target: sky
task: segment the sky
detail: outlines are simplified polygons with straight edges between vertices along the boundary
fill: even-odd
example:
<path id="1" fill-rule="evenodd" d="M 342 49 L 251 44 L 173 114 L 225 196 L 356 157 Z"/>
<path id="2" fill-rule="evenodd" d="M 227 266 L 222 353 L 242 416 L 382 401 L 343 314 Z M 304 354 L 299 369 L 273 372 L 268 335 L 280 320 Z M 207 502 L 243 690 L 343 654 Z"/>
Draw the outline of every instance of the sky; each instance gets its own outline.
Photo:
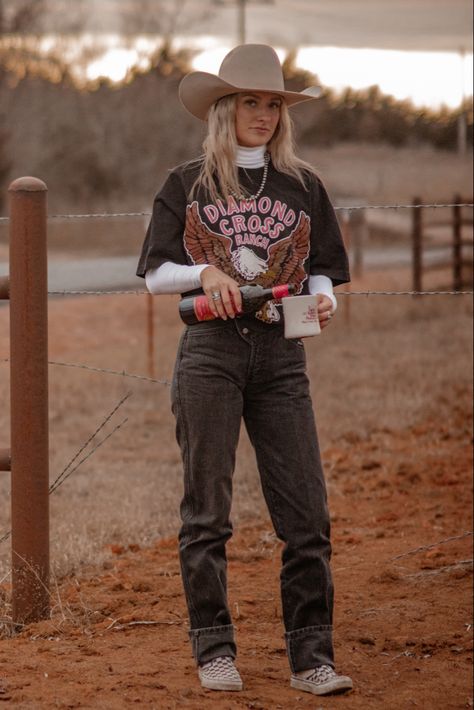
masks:
<path id="1" fill-rule="evenodd" d="M 289 49 L 297 52 L 297 65 L 315 74 L 323 85 L 339 90 L 346 87 L 361 88 L 378 84 L 384 92 L 401 99 L 410 98 L 415 104 L 439 108 L 442 104 L 457 108 L 463 98 L 472 94 L 472 0 L 246 0 L 245 41 L 272 44 L 283 58 Z M 130 66 L 137 65 L 146 71 L 152 53 L 160 42 L 156 31 L 163 19 L 172 17 L 177 0 L 86 0 L 87 10 L 82 42 L 103 42 L 104 54 L 88 64 L 86 77 L 92 80 L 103 76 L 121 82 Z M 239 42 L 239 17 L 237 0 L 220 0 L 207 15 L 202 9 L 210 0 L 185 0 L 174 34 L 175 47 L 191 47 L 199 51 L 193 68 L 217 73 L 222 57 Z M 144 2 L 152 9 L 148 33 L 136 34 L 134 28 L 116 10 L 117 6 L 135 8 Z M 71 47 L 72 54 L 80 49 L 81 41 Z M 134 36 L 126 36 L 134 29 Z M 65 0 L 56 0 L 59 6 Z"/>
<path id="2" fill-rule="evenodd" d="M 472 3 L 468 0 L 247 0 L 245 20 L 245 41 L 269 43 L 279 49 L 283 58 L 286 49 L 298 48 L 297 64 L 317 75 L 322 84 L 340 90 L 347 86 L 363 88 L 377 83 L 383 91 L 401 99 L 410 98 L 415 104 L 437 108 L 444 104 L 457 108 L 464 96 L 472 94 Z M 194 63 L 196 69 L 217 73 L 221 59 L 239 40 L 239 17 L 237 3 L 228 0 L 200 21 L 198 16 L 188 25 L 183 11 L 181 26 L 177 27 L 180 45 L 192 44 L 204 50 Z M 103 72 L 103 67 L 99 63 L 89 68 L 89 76 Z M 115 54 L 115 69 L 120 75 L 120 54 Z M 195 10 L 192 0 L 188 0 L 188 9 Z"/>

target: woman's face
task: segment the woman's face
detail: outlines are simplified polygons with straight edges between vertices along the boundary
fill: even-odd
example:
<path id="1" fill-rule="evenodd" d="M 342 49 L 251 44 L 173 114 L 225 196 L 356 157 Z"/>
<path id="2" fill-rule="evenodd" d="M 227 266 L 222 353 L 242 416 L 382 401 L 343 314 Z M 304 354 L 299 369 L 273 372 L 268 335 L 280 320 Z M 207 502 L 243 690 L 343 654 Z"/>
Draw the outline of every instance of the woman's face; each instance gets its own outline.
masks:
<path id="1" fill-rule="evenodd" d="M 257 147 L 268 143 L 274 134 L 280 118 L 280 110 L 283 99 L 277 94 L 272 94 L 264 92 L 253 92 L 237 94 L 235 121 L 235 126 L 237 142 L 240 146 L 249 147 Z"/>

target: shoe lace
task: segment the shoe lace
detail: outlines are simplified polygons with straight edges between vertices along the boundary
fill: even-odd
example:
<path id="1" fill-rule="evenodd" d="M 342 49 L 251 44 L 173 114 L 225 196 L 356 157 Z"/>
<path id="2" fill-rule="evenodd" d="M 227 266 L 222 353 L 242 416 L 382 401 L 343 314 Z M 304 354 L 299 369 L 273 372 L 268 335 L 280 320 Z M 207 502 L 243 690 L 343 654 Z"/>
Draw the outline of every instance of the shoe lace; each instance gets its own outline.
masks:
<path id="1" fill-rule="evenodd" d="M 319 684 L 323 683 L 335 677 L 336 673 L 332 667 L 328 665 L 322 665 L 315 668 L 313 673 L 307 677 L 307 680 Z"/>

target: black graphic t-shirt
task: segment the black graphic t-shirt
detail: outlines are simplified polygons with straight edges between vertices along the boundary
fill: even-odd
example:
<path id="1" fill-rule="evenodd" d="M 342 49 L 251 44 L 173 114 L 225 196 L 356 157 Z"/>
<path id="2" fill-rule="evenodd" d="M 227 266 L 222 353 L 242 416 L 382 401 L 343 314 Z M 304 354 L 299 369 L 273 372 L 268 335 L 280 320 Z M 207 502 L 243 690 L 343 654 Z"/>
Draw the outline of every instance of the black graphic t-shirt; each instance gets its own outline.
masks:
<path id="1" fill-rule="evenodd" d="M 296 179 L 276 171 L 270 162 L 265 188 L 257 199 L 242 199 L 231 197 L 226 200 L 211 201 L 206 191 L 200 188 L 192 199 L 188 198 L 200 167 L 198 163 L 180 165 L 171 172 L 162 188 L 155 197 L 152 216 L 143 246 L 136 274 L 144 278 L 147 270 L 157 268 L 167 261 L 185 265 L 213 264 L 241 284 L 258 284 L 266 288 L 279 284 L 294 283 L 299 294 L 308 294 L 308 278 L 310 274 L 327 275 L 336 286 L 350 280 L 347 256 L 335 214 L 325 189 L 320 180 L 312 174 L 307 174 L 308 190 L 304 190 Z M 263 168 L 245 169 L 239 168 L 239 182 L 252 194 L 258 190 L 263 176 Z M 280 308 L 273 302 L 268 302 L 256 315 L 259 319 L 274 324 L 281 320 Z"/>

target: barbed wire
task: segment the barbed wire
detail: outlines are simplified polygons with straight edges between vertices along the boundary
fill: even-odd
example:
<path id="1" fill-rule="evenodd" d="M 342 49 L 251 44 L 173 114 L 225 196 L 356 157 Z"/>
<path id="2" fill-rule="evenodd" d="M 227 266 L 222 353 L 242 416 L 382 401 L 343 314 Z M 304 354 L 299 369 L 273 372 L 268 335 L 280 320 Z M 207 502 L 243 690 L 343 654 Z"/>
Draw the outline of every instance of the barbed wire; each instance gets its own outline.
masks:
<path id="1" fill-rule="evenodd" d="M 119 424 L 115 426 L 113 430 L 108 434 L 100 441 L 97 444 L 94 448 L 83 457 L 75 467 L 68 471 L 66 475 L 55 485 L 50 489 L 49 494 L 53 493 L 59 486 L 63 484 L 65 480 L 81 466 L 87 459 L 91 457 L 94 452 L 101 446 L 117 431 L 128 421 L 128 417 L 126 417 Z"/>
<path id="2" fill-rule="evenodd" d="M 407 290 L 405 291 L 390 291 L 369 290 L 365 291 L 336 291 L 335 296 L 367 296 L 371 295 L 398 296 L 422 296 L 445 295 L 473 295 L 474 291 L 448 291 L 444 290 L 424 291 Z M 147 290 L 110 290 L 106 291 L 94 290 L 70 290 L 48 291 L 48 295 L 62 296 L 69 295 L 149 295 L 151 294 Z"/>
<path id="3" fill-rule="evenodd" d="M 129 420 L 126 417 L 122 422 L 115 427 L 112 431 L 100 441 L 97 444 L 75 467 L 71 470 L 67 474 L 56 487 L 49 490 L 49 496 L 53 492 L 74 472 L 99 448 L 119 429 Z M 0 544 L 6 541 L 11 536 L 12 530 L 11 529 L 0 538 Z"/>
<path id="4" fill-rule="evenodd" d="M 152 378 L 144 375 L 129 373 L 124 370 L 122 371 L 117 371 L 107 368 L 99 368 L 90 366 L 80 363 L 69 363 L 57 361 L 48 361 L 48 364 L 60 366 L 77 368 L 100 373 L 108 374 L 146 381 L 157 384 L 169 386 L 172 384 L 169 380 Z"/>
<path id="5" fill-rule="evenodd" d="M 129 420 L 126 418 L 116 425 L 113 430 L 97 443 L 78 463 L 74 468 L 70 469 L 71 466 L 92 440 L 103 428 L 116 412 L 133 393 L 127 393 L 118 403 L 114 408 L 102 421 L 94 432 L 80 448 L 57 477 L 53 483 L 49 486 L 49 495 L 56 491 L 65 481 L 73 473 L 89 458 L 117 431 Z M 0 544 L 6 541 L 11 536 L 12 530 L 8 530 L 0 539 Z"/>
<path id="6" fill-rule="evenodd" d="M 335 567 L 332 571 L 336 573 L 350 569 L 368 566 L 373 567 L 374 565 L 385 566 L 392 562 L 400 559 L 409 556 L 433 549 L 441 545 L 466 538 L 474 535 L 474 531 L 467 531 L 457 536 L 453 536 L 439 540 L 433 543 L 413 549 L 392 557 L 379 560 L 375 563 L 371 560 L 365 558 L 352 562 L 350 567 L 346 566 L 342 567 Z"/>
<path id="7" fill-rule="evenodd" d="M 74 368 L 82 369 L 89 371 L 100 373 L 107 374 L 146 381 L 156 384 L 171 386 L 171 382 L 169 380 L 152 378 L 144 375 L 129 373 L 124 370 L 122 371 L 117 371 L 107 368 L 92 367 L 82 363 L 70 363 L 58 361 L 48 361 L 48 365 L 53 365 Z M 5 363 L 10 362 L 10 358 L 0 358 L 0 363 Z"/>
<path id="8" fill-rule="evenodd" d="M 86 457 L 71 471 L 68 470 L 92 440 L 103 428 L 116 412 L 125 402 L 128 399 L 132 396 L 132 392 L 128 392 L 102 421 L 94 432 L 89 437 L 57 477 L 48 490 L 50 494 L 56 490 L 81 464 L 97 449 L 95 449 Z M 121 427 L 125 420 L 120 425 Z M 106 440 L 105 438 L 102 443 Z"/>
<path id="9" fill-rule="evenodd" d="M 337 211 L 352 211 L 369 209 L 373 210 L 400 209 L 421 209 L 426 208 L 435 209 L 444 208 L 465 207 L 470 208 L 474 207 L 474 203 L 421 203 L 419 204 L 403 204 L 381 205 L 361 205 L 339 206 L 333 208 Z M 151 217 L 152 211 L 145 211 L 143 212 L 105 213 L 68 214 L 59 214 L 49 215 L 47 219 L 61 220 L 100 219 L 134 217 Z M 0 217 L 0 222 L 9 222 L 9 216 Z"/>
<path id="10" fill-rule="evenodd" d="M 450 537 L 429 545 L 419 547 L 409 551 L 390 558 L 386 562 L 397 560 L 423 551 L 427 551 L 436 547 L 442 544 L 445 544 L 449 542 L 459 540 L 474 535 L 474 531 L 466 531 L 462 534 L 457 536 Z"/>

